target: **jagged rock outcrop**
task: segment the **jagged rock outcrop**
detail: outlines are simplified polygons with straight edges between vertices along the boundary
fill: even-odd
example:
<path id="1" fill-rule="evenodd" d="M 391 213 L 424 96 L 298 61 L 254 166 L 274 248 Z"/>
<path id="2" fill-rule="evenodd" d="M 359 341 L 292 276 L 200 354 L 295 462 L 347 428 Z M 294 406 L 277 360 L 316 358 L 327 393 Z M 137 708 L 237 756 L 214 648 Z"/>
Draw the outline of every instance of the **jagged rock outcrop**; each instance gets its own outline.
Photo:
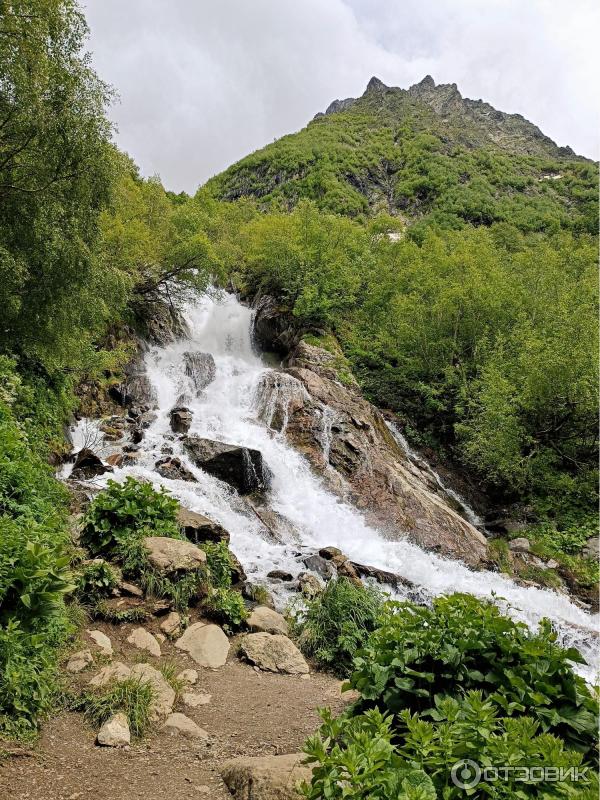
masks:
<path id="1" fill-rule="evenodd" d="M 203 470 L 236 488 L 240 494 L 248 494 L 263 491 L 269 488 L 271 476 L 260 452 L 254 449 L 195 436 L 187 436 L 183 441 L 184 446 L 194 463 Z"/>
<path id="2" fill-rule="evenodd" d="M 107 472 L 113 472 L 112 466 L 104 464 L 100 458 L 91 450 L 87 448 L 84 448 L 77 453 L 71 473 L 70 478 L 73 480 L 88 480 L 101 475 Z"/>
<path id="3" fill-rule="evenodd" d="M 178 512 L 177 519 L 179 525 L 187 539 L 196 544 L 200 544 L 207 541 L 212 542 L 218 542 L 222 541 L 229 543 L 230 539 L 230 535 L 222 526 L 203 515 L 181 506 Z"/>
<path id="4" fill-rule="evenodd" d="M 156 472 L 164 478 L 175 480 L 183 480 L 189 482 L 197 482 L 196 478 L 193 474 L 182 462 L 179 458 L 175 457 L 166 456 L 155 463 Z"/>
<path id="5" fill-rule="evenodd" d="M 184 434 L 188 432 L 191 426 L 193 419 L 193 415 L 190 409 L 184 406 L 177 406 L 170 411 L 170 421 L 171 429 L 176 433 L 182 433 Z"/>
<path id="6" fill-rule="evenodd" d="M 216 375 L 216 366 L 214 358 L 212 354 L 201 352 L 193 352 L 187 351 L 183 353 L 184 368 L 185 374 L 189 377 L 197 395 L 213 381 Z"/>

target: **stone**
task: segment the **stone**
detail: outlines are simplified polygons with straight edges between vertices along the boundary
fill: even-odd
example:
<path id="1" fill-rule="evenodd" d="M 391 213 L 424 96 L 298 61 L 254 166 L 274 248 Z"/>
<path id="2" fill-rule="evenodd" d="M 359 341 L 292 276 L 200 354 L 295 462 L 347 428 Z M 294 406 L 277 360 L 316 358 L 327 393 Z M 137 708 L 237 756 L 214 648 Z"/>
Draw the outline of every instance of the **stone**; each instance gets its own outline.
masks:
<path id="1" fill-rule="evenodd" d="M 335 547 L 330 546 L 330 547 L 321 548 L 319 551 L 319 556 L 328 561 L 330 561 L 343 555 L 342 551 Z"/>
<path id="2" fill-rule="evenodd" d="M 144 430 L 140 427 L 136 427 L 132 429 L 131 436 L 131 440 L 134 445 L 141 443 L 144 438 L 145 434 Z"/>
<path id="3" fill-rule="evenodd" d="M 197 670 L 193 669 L 185 669 L 177 675 L 177 679 L 181 681 L 187 685 L 195 685 L 198 680 L 198 674 Z"/>
<path id="4" fill-rule="evenodd" d="M 181 624 L 181 617 L 179 613 L 175 612 L 170 612 L 163 621 L 160 626 L 161 631 L 168 636 L 172 636 L 176 635 L 180 632 Z"/>
<path id="5" fill-rule="evenodd" d="M 106 459 L 106 463 L 111 466 L 116 467 L 122 467 L 124 459 L 124 453 L 118 453 L 113 453 L 109 455 Z"/>
<path id="6" fill-rule="evenodd" d="M 316 573 L 326 580 L 328 580 L 333 577 L 335 573 L 331 565 L 326 558 L 318 554 L 314 554 L 304 559 L 303 563 L 311 571 Z"/>
<path id="7" fill-rule="evenodd" d="M 176 647 L 187 652 L 195 662 L 201 666 L 215 669 L 223 666 L 226 662 L 230 647 L 228 638 L 218 625 L 199 622 L 188 627 L 184 633 L 175 643 Z"/>
<path id="8" fill-rule="evenodd" d="M 170 425 L 173 432 L 185 434 L 189 431 L 193 420 L 193 415 L 190 409 L 184 406 L 174 407 L 170 412 Z"/>
<path id="9" fill-rule="evenodd" d="M 518 553 L 528 553 L 530 550 L 530 543 L 528 539 L 523 537 L 518 538 L 514 539 L 508 543 L 509 548 L 511 552 Z"/>
<path id="10" fill-rule="evenodd" d="M 195 436 L 184 437 L 183 443 L 185 448 L 196 465 L 205 471 L 234 487 L 241 495 L 268 490 L 271 480 L 271 474 L 263 460 L 261 453 L 257 450 L 233 444 L 229 444 Z"/>
<path id="11" fill-rule="evenodd" d="M 216 375 L 216 365 L 213 356 L 208 353 L 187 351 L 183 353 L 184 369 L 186 375 L 190 378 L 197 396 L 213 381 Z"/>
<path id="12" fill-rule="evenodd" d="M 162 728 L 173 735 L 182 735 L 186 737 L 207 740 L 209 734 L 194 722 L 182 713 L 171 713 L 167 718 Z"/>
<path id="13" fill-rule="evenodd" d="M 251 631 L 258 632 L 263 632 L 287 636 L 289 632 L 288 625 L 284 617 L 275 611 L 265 606 L 258 606 L 252 612 L 247 620 L 247 624 Z"/>
<path id="14" fill-rule="evenodd" d="M 76 480 L 89 480 L 105 473 L 113 471 L 113 467 L 104 464 L 100 458 L 89 448 L 84 448 L 76 454 L 74 464 L 69 478 Z"/>
<path id="15" fill-rule="evenodd" d="M 89 682 L 89 686 L 96 688 L 102 687 L 112 682 L 119 682 L 128 678 L 131 676 L 131 670 L 128 666 L 121 662 L 113 662 L 113 663 L 102 668 L 99 673 L 92 678 Z"/>
<path id="16" fill-rule="evenodd" d="M 133 645 L 138 649 L 148 652 L 152 656 L 157 657 L 161 657 L 161 651 L 159 643 L 153 635 L 143 627 L 139 627 L 132 631 L 127 640 L 128 643 Z"/>
<path id="17" fill-rule="evenodd" d="M 183 703 L 188 706 L 194 708 L 210 703 L 212 696 L 211 694 L 204 692 L 183 692 L 182 699 Z"/>
<path id="18" fill-rule="evenodd" d="M 109 394 L 116 402 L 123 406 L 132 406 L 137 410 L 141 407 L 155 407 L 157 400 L 156 392 L 145 370 L 145 365 L 140 352 L 124 367 L 125 379 L 122 383 L 110 387 Z"/>
<path id="19" fill-rule="evenodd" d="M 149 664 L 141 663 L 134 665 L 131 670 L 131 678 L 137 678 L 142 682 L 149 683 L 153 688 L 155 692 L 155 696 L 152 702 L 150 710 L 150 714 L 152 721 L 156 721 L 167 716 L 171 713 L 176 697 L 176 693 L 160 672 Z"/>
<path id="20" fill-rule="evenodd" d="M 320 580 L 314 575 L 307 572 L 303 572 L 298 577 L 298 585 L 302 595 L 308 599 L 313 599 L 323 592 L 324 587 Z"/>
<path id="21" fill-rule="evenodd" d="M 97 743 L 102 746 L 113 747 L 124 747 L 130 745 L 131 741 L 130 731 L 128 721 L 124 713 L 119 712 L 108 719 L 102 726 L 97 735 Z"/>
<path id="22" fill-rule="evenodd" d="M 182 571 L 192 571 L 203 567 L 206 562 L 206 554 L 199 548 L 190 542 L 166 537 L 145 537 L 144 543 L 149 552 L 148 559 L 151 565 L 160 571 L 166 573 Z"/>
<path id="23" fill-rule="evenodd" d="M 246 581 L 242 587 L 241 592 L 244 598 L 252 602 L 258 603 L 271 609 L 275 609 L 275 604 L 272 595 L 264 586 Z"/>
<path id="24" fill-rule="evenodd" d="M 297 675 L 310 673 L 309 667 L 301 653 L 291 640 L 284 635 L 275 635 L 267 633 L 252 633 L 243 637 L 240 647 L 240 651 L 248 661 L 266 671 Z"/>
<path id="25" fill-rule="evenodd" d="M 300 800 L 300 795 L 295 787 L 303 781 L 310 782 L 312 775 L 312 768 L 302 763 L 306 759 L 306 754 L 296 753 L 295 754 L 236 758 L 225 762 L 220 770 L 222 778 L 235 800 Z"/>
<path id="26" fill-rule="evenodd" d="M 93 663 L 93 656 L 89 650 L 81 650 L 71 655 L 66 665 L 66 670 L 71 673 L 78 673 L 85 669 L 88 666 Z"/>
<path id="27" fill-rule="evenodd" d="M 134 584 L 125 581 L 121 581 L 119 585 L 120 591 L 124 594 L 132 597 L 141 598 L 143 597 L 143 590 Z"/>
<path id="28" fill-rule="evenodd" d="M 285 582 L 289 582 L 293 580 L 293 575 L 287 571 L 275 569 L 267 573 L 267 577 L 272 579 L 279 580 Z"/>
<path id="29" fill-rule="evenodd" d="M 230 539 L 230 535 L 222 526 L 203 515 L 181 506 L 178 512 L 177 519 L 179 525 L 186 538 L 196 544 L 199 544 L 207 541 L 217 543 L 222 541 L 229 543 Z"/>
<path id="30" fill-rule="evenodd" d="M 112 656 L 113 654 L 113 650 L 111 641 L 109 637 L 101 631 L 97 630 L 88 630 L 87 632 L 88 636 L 92 639 L 105 655 Z"/>
<path id="31" fill-rule="evenodd" d="M 162 477 L 173 480 L 181 480 L 189 482 L 198 482 L 193 473 L 185 466 L 179 458 L 175 457 L 167 456 L 156 461 L 155 468 L 158 473 Z"/>

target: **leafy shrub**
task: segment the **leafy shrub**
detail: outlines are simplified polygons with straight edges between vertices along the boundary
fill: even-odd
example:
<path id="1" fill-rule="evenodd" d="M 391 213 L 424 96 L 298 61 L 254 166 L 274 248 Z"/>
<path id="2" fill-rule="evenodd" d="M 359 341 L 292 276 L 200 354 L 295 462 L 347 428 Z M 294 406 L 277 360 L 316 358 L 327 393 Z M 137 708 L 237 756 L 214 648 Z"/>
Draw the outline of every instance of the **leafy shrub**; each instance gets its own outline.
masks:
<path id="1" fill-rule="evenodd" d="M 231 586 L 231 575 L 233 564 L 227 543 L 223 541 L 217 542 L 206 542 L 201 545 L 201 549 L 206 553 L 207 561 L 208 575 L 212 586 L 216 588 L 227 588 Z"/>
<path id="2" fill-rule="evenodd" d="M 314 659 L 324 668 L 330 669 L 340 676 L 345 676 L 350 673 L 354 656 L 357 650 L 365 645 L 370 633 L 376 628 L 384 599 L 380 592 L 373 588 L 354 585 L 347 578 L 343 577 L 336 580 L 331 580 L 321 594 L 308 603 L 306 610 L 297 614 L 294 625 L 301 649 L 308 656 Z"/>
<path id="3" fill-rule="evenodd" d="M 147 567 L 140 575 L 141 583 L 146 593 L 151 596 L 169 599 L 178 611 L 185 611 L 192 600 L 205 595 L 207 590 L 205 572 L 201 569 L 186 573 L 182 575 L 172 576 L 163 575 Z"/>
<path id="4" fill-rule="evenodd" d="M 75 576 L 77 588 L 76 593 L 79 600 L 84 603 L 96 603 L 103 597 L 109 596 L 112 590 L 119 584 L 119 577 L 114 567 L 102 559 L 94 559 L 83 564 Z"/>
<path id="5" fill-rule="evenodd" d="M 121 555 L 131 544 L 147 535 L 181 538 L 177 522 L 178 501 L 168 495 L 164 489 L 155 490 L 151 484 L 128 477 L 122 485 L 112 480 L 108 482 L 108 487 L 95 497 L 86 514 L 81 539 L 82 544 L 94 555 Z"/>
<path id="6" fill-rule="evenodd" d="M 230 588 L 216 588 L 211 591 L 204 603 L 204 607 L 208 614 L 226 627 L 234 629 L 239 628 L 247 617 L 247 610 L 242 597 L 238 591 Z"/>
<path id="7" fill-rule="evenodd" d="M 578 651 L 559 647 L 549 622 L 541 622 L 539 633 L 533 634 L 523 625 L 503 616 L 493 603 L 458 594 L 436 599 L 431 608 L 419 607 L 409 603 L 390 605 L 391 611 L 356 658 L 350 685 L 362 694 L 361 709 L 377 706 L 384 712 L 398 716 L 404 709 L 421 714 L 433 713 L 436 697 L 458 697 L 463 691 L 478 690 L 488 697 L 509 717 L 531 715 L 542 732 L 559 736 L 569 746 L 586 753 L 593 750 L 597 742 L 598 703 L 583 680 L 573 672 L 572 663 L 584 663 Z"/>
<path id="8" fill-rule="evenodd" d="M 98 728 L 113 715 L 119 712 L 123 712 L 127 718 L 131 732 L 136 737 L 142 737 L 150 725 L 150 713 L 151 705 L 156 695 L 155 689 L 148 681 L 143 682 L 135 678 L 129 678 L 110 685 L 106 688 L 86 692 L 74 702 L 73 707 L 77 710 L 83 711 L 88 720 Z"/>

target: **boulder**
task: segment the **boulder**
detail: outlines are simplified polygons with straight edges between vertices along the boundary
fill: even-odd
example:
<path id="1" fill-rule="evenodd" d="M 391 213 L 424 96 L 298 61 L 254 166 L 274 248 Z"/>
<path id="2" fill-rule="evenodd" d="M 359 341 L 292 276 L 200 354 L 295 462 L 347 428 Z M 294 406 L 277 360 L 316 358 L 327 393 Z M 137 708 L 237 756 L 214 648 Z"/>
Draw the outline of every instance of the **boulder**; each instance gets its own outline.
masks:
<path id="1" fill-rule="evenodd" d="M 106 656 L 113 656 L 113 650 L 111 641 L 109 637 L 101 631 L 97 630 L 88 630 L 87 634 L 101 650 Z"/>
<path id="2" fill-rule="evenodd" d="M 157 399 L 156 392 L 146 372 L 144 362 L 140 352 L 124 368 L 125 380 L 121 383 L 110 387 L 109 392 L 112 399 L 123 406 L 131 406 L 137 409 L 142 408 L 156 407 Z"/>
<path id="3" fill-rule="evenodd" d="M 189 377 L 197 395 L 201 394 L 202 390 L 206 388 L 214 379 L 216 375 L 216 365 L 213 357 L 210 353 L 185 351 L 183 354 L 184 368 L 185 374 Z"/>
<path id="4" fill-rule="evenodd" d="M 300 800 L 301 796 L 296 789 L 297 785 L 303 781 L 310 782 L 312 775 L 312 768 L 302 763 L 306 757 L 302 752 L 295 754 L 236 758 L 225 762 L 221 769 L 221 775 L 230 792 L 236 800 Z"/>
<path id="5" fill-rule="evenodd" d="M 266 490 L 270 487 L 271 475 L 263 460 L 261 453 L 257 450 L 233 444 L 229 444 L 195 436 L 188 436 L 183 441 L 184 446 L 195 464 L 205 471 L 234 487 L 241 494 L 248 494 Z"/>
<path id="6" fill-rule="evenodd" d="M 191 738 L 206 740 L 208 739 L 208 733 L 202 729 L 194 722 L 182 713 L 171 713 L 164 722 L 163 729 L 173 735 L 182 735 L 186 737 Z"/>
<path id="7" fill-rule="evenodd" d="M 520 537 L 510 541 L 508 545 L 511 552 L 516 553 L 529 553 L 530 549 L 530 543 L 528 539 L 524 537 Z"/>
<path id="8" fill-rule="evenodd" d="M 126 679 L 131 676 L 131 670 L 128 666 L 121 662 L 115 662 L 102 668 L 99 673 L 92 678 L 89 682 L 89 686 L 96 688 L 102 687 L 112 682 L 118 682 Z"/>
<path id="9" fill-rule="evenodd" d="M 127 640 L 128 643 L 133 645 L 138 649 L 148 652 L 152 656 L 157 657 L 161 657 L 161 651 L 159 643 L 153 635 L 143 627 L 139 627 L 132 631 Z"/>
<path id="10" fill-rule="evenodd" d="M 284 617 L 272 609 L 265 606 L 257 606 L 252 612 L 247 620 L 247 624 L 251 631 L 258 632 L 264 632 L 274 634 L 280 634 L 287 636 L 289 632 L 288 625 Z"/>
<path id="11" fill-rule="evenodd" d="M 76 454 L 73 468 L 69 478 L 76 480 L 88 480 L 101 475 L 107 472 L 112 472 L 113 468 L 109 465 L 105 465 L 99 457 L 91 450 L 84 448 Z"/>
<path id="12" fill-rule="evenodd" d="M 279 634 L 275 635 L 267 633 L 252 633 L 243 637 L 240 647 L 240 651 L 247 660 L 261 669 L 267 671 L 289 674 L 308 674 L 310 670 L 304 658 L 299 650 L 287 636 Z"/>
<path id="13" fill-rule="evenodd" d="M 304 559 L 303 564 L 310 570 L 316 573 L 326 580 L 327 580 L 333 577 L 335 573 L 330 563 L 322 555 L 314 554 Z"/>
<path id="14" fill-rule="evenodd" d="M 125 713 L 119 712 L 108 719 L 102 726 L 97 735 L 97 743 L 102 746 L 113 747 L 124 747 L 130 745 L 131 739 L 129 725 Z"/>
<path id="15" fill-rule="evenodd" d="M 218 625 L 199 622 L 189 626 L 175 644 L 176 647 L 187 652 L 195 662 L 201 666 L 215 669 L 225 665 L 230 646 L 228 638 Z"/>
<path id="16" fill-rule="evenodd" d="M 190 510 L 184 507 L 180 507 L 178 514 L 178 523 L 186 538 L 196 544 L 204 542 L 218 542 L 223 541 L 229 543 L 230 539 L 230 535 L 222 526 L 199 513 Z"/>
<path id="17" fill-rule="evenodd" d="M 85 669 L 88 666 L 93 663 L 93 656 L 89 650 L 81 650 L 71 655 L 66 665 L 66 670 L 71 673 L 78 673 Z"/>
<path id="18" fill-rule="evenodd" d="M 107 464 L 113 467 L 118 467 L 118 468 L 123 466 L 124 457 L 123 453 L 116 452 L 109 455 L 106 459 Z"/>
<path id="19" fill-rule="evenodd" d="M 183 464 L 179 458 L 167 456 L 156 461 L 155 468 L 159 475 L 165 478 L 173 480 L 181 480 L 191 482 L 197 482 L 196 478 L 190 470 Z"/>
<path id="20" fill-rule="evenodd" d="M 307 572 L 303 572 L 298 577 L 298 586 L 303 596 L 310 600 L 313 599 L 323 592 L 324 587 L 320 580 L 314 575 Z"/>
<path id="21" fill-rule="evenodd" d="M 190 409 L 183 406 L 172 408 L 170 415 L 170 421 L 171 429 L 176 433 L 180 433 L 184 434 L 188 432 L 191 426 L 193 419 L 193 415 Z"/>
<path id="22" fill-rule="evenodd" d="M 166 537 L 153 537 L 144 538 L 144 543 L 149 552 L 148 559 L 150 564 L 159 571 L 165 573 L 191 571 L 198 569 L 204 566 L 206 562 L 206 554 L 195 545 L 190 542 Z"/>
<path id="23" fill-rule="evenodd" d="M 180 632 L 181 626 L 181 617 L 179 613 L 175 612 L 170 612 L 161 624 L 160 629 L 165 635 L 170 636 L 176 635 Z"/>
<path id="24" fill-rule="evenodd" d="M 267 577 L 272 579 L 281 581 L 285 582 L 289 582 L 293 580 L 293 575 L 288 572 L 283 570 L 275 569 L 267 573 Z"/>
<path id="25" fill-rule="evenodd" d="M 150 684 L 154 690 L 154 696 L 150 710 L 150 716 L 152 721 L 156 721 L 167 716 L 171 713 L 176 697 L 176 693 L 163 676 L 160 671 L 145 663 L 140 663 L 133 666 L 130 673 L 131 677 L 139 679 L 140 682 Z"/>

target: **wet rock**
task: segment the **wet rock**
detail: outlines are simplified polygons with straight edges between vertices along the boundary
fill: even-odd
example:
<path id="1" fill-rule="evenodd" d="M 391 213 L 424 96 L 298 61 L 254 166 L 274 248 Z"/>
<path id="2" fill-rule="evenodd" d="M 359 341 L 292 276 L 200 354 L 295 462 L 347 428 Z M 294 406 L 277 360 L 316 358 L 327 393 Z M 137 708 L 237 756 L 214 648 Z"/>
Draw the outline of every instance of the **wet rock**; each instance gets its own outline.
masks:
<path id="1" fill-rule="evenodd" d="M 414 585 L 411 581 L 396 574 L 370 565 L 361 564 L 357 562 L 350 562 L 356 573 L 362 578 L 369 578 L 374 580 L 378 583 L 391 586 L 395 590 L 401 586 L 412 588 Z"/>
<path id="2" fill-rule="evenodd" d="M 288 625 L 284 617 L 272 609 L 265 606 L 258 606 L 252 612 L 247 620 L 247 624 L 250 630 L 256 632 L 265 632 L 275 634 L 281 634 L 287 636 L 289 632 Z"/>
<path id="3" fill-rule="evenodd" d="M 206 554 L 195 545 L 190 542 L 166 537 L 145 537 L 144 543 L 149 552 L 148 559 L 151 565 L 158 570 L 165 573 L 195 570 L 204 566 L 206 562 Z"/>
<path id="4" fill-rule="evenodd" d="M 170 415 L 170 425 L 173 432 L 185 434 L 189 431 L 193 420 L 193 415 L 190 409 L 183 406 L 172 408 Z"/>
<path id="5" fill-rule="evenodd" d="M 137 425 L 143 429 L 147 429 L 157 420 L 158 416 L 157 414 L 151 411 L 147 411 L 140 415 L 137 421 Z"/>
<path id="6" fill-rule="evenodd" d="M 182 480 L 190 482 L 197 482 L 196 478 L 190 470 L 183 464 L 179 458 L 167 456 L 158 460 L 155 464 L 155 468 L 159 475 L 165 478 L 175 480 Z"/>
<path id="7" fill-rule="evenodd" d="M 182 713 L 171 713 L 167 718 L 162 728 L 172 735 L 182 735 L 186 737 L 191 738 L 206 740 L 208 739 L 208 733 L 200 727 L 194 722 Z"/>
<path id="8" fill-rule="evenodd" d="M 147 374 L 141 351 L 124 367 L 125 380 L 121 383 L 113 386 L 108 390 L 111 398 L 121 405 L 133 407 L 137 409 L 141 407 L 156 407 L 157 399 L 156 393 Z"/>
<path id="9" fill-rule="evenodd" d="M 69 672 L 74 674 L 83 671 L 88 666 L 93 663 L 93 656 L 89 650 L 81 650 L 71 655 L 66 665 L 66 670 Z"/>
<path id="10" fill-rule="evenodd" d="M 271 579 L 278 580 L 284 582 L 289 582 L 293 580 L 293 575 L 287 571 L 275 569 L 267 573 L 267 577 Z"/>
<path id="11" fill-rule="evenodd" d="M 88 636 L 92 639 L 105 655 L 112 656 L 113 654 L 113 650 L 111 641 L 109 637 L 101 631 L 97 630 L 88 630 L 87 632 Z"/>
<path id="12" fill-rule="evenodd" d="M 310 600 L 313 599 L 323 592 L 324 587 L 320 580 L 314 575 L 305 571 L 298 576 L 298 586 L 303 596 Z"/>
<path id="13" fill-rule="evenodd" d="M 181 506 L 178 512 L 178 523 L 186 538 L 196 544 L 200 544 L 204 542 L 218 542 L 222 541 L 229 543 L 230 539 L 230 535 L 222 526 L 199 513 L 195 512 Z"/>
<path id="14" fill-rule="evenodd" d="M 213 381 L 216 375 L 216 367 L 214 359 L 212 355 L 208 353 L 187 351 L 183 353 L 184 369 L 186 375 L 190 378 L 196 393 L 198 395 Z"/>
<path id="15" fill-rule="evenodd" d="M 275 605 L 273 598 L 270 592 L 263 586 L 251 583 L 252 582 L 246 582 L 241 589 L 242 596 L 246 599 L 252 602 L 258 603 L 269 608 L 274 609 Z"/>
<path id="16" fill-rule="evenodd" d="M 113 468 L 109 465 L 105 465 L 99 457 L 91 450 L 84 448 L 77 453 L 70 478 L 76 480 L 88 480 L 108 472 L 112 472 Z"/>
<path id="17" fill-rule="evenodd" d="M 124 455 L 123 453 L 113 453 L 106 458 L 106 463 L 111 466 L 116 467 L 120 467 L 123 465 Z"/>
<path id="18" fill-rule="evenodd" d="M 243 637 L 240 647 L 240 652 L 249 662 L 266 671 L 290 674 L 308 674 L 310 670 L 302 654 L 289 638 L 284 635 L 275 635 L 267 633 L 252 633 Z"/>
<path id="19" fill-rule="evenodd" d="M 120 711 L 108 719 L 102 726 L 97 736 L 97 743 L 102 746 L 113 747 L 124 747 L 130 745 L 131 739 L 130 731 L 126 715 Z"/>
<path id="20" fill-rule="evenodd" d="M 529 553 L 530 549 L 530 544 L 529 539 L 522 537 L 511 540 L 508 544 L 510 551 L 514 553 Z"/>
<path id="21" fill-rule="evenodd" d="M 297 318 L 295 317 L 273 297 L 265 295 L 257 301 L 254 319 L 253 331 L 255 340 L 262 349 L 271 352 L 275 352 L 281 355 L 287 355 L 297 343 L 300 337 L 300 324 Z"/>
<path id="22" fill-rule="evenodd" d="M 155 657 L 161 657 L 161 652 L 160 645 L 154 636 L 148 631 L 142 627 L 138 627 L 133 631 L 127 639 L 127 642 L 140 650 L 146 651 L 151 655 Z"/>
<path id="23" fill-rule="evenodd" d="M 139 444 L 143 439 L 145 435 L 144 431 L 141 427 L 137 427 L 132 430 L 131 435 L 131 439 L 133 444 Z"/>
<path id="24" fill-rule="evenodd" d="M 235 758 L 224 763 L 221 769 L 221 776 L 235 800 L 300 800 L 300 796 L 295 787 L 303 781 L 310 783 L 313 768 L 302 763 L 306 757 L 303 753 L 283 755 Z"/>
<path id="25" fill-rule="evenodd" d="M 119 682 L 128 678 L 131 676 L 131 670 L 128 666 L 121 662 L 115 662 L 102 668 L 99 673 L 92 678 L 89 682 L 89 686 L 96 688 L 99 688 L 113 682 Z"/>
<path id="26" fill-rule="evenodd" d="M 150 716 L 153 721 L 166 717 L 171 713 L 176 697 L 175 692 L 165 679 L 161 672 L 149 665 L 144 663 L 134 665 L 131 670 L 131 677 L 139 679 L 142 682 L 148 683 L 153 687 L 155 695 L 151 705 Z"/>
<path id="27" fill-rule="evenodd" d="M 181 617 L 179 613 L 175 612 L 171 612 L 166 617 L 160 626 L 161 631 L 168 636 L 174 636 L 178 634 L 181 628 Z"/>
<path id="28" fill-rule="evenodd" d="M 175 644 L 176 647 L 187 652 L 195 662 L 201 666 L 215 669 L 224 665 L 228 656 L 230 645 L 227 637 L 219 626 L 200 622 L 189 626 Z"/>
<path id="29" fill-rule="evenodd" d="M 231 564 L 231 582 L 234 587 L 238 587 L 245 582 L 247 577 L 242 565 L 238 558 L 237 558 L 233 552 L 229 551 L 229 556 Z"/>
<path id="30" fill-rule="evenodd" d="M 314 554 L 308 557 L 303 560 L 304 565 L 310 570 L 316 573 L 326 580 L 331 579 L 334 575 L 334 571 L 330 563 L 321 555 Z"/>
<path id="31" fill-rule="evenodd" d="M 330 561 L 343 555 L 342 551 L 335 547 L 330 546 L 330 547 L 321 548 L 319 551 L 319 556 L 328 561 Z"/>
<path id="32" fill-rule="evenodd" d="M 258 450 L 221 442 L 194 436 L 184 438 L 183 444 L 195 464 L 203 470 L 236 488 L 240 494 L 264 491 L 270 487 L 271 475 Z"/>

